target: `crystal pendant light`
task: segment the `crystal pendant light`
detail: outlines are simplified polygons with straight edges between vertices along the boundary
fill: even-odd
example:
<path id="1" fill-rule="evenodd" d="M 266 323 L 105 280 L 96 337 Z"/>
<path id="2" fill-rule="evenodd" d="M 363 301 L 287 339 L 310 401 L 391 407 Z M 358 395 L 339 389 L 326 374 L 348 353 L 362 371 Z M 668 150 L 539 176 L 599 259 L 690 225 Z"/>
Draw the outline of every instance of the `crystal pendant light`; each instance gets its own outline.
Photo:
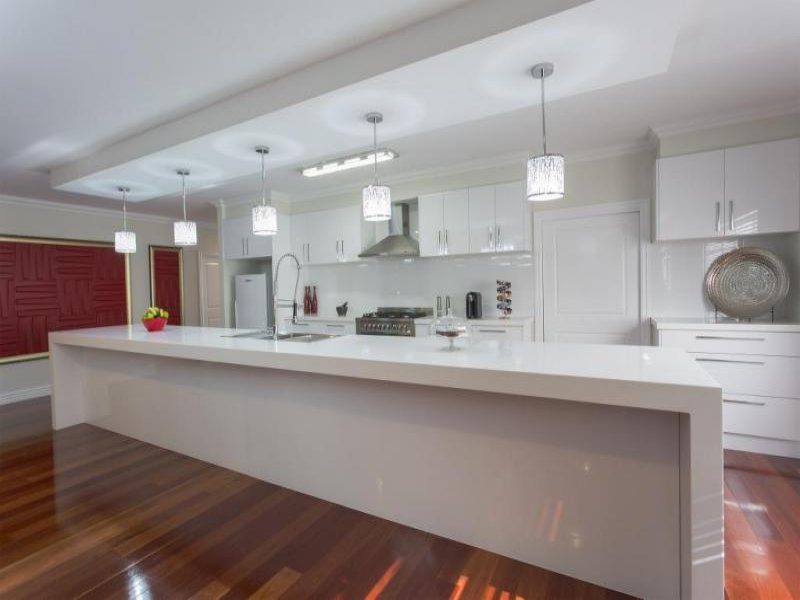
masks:
<path id="1" fill-rule="evenodd" d="M 186 200 L 186 177 L 191 173 L 187 170 L 177 170 L 177 174 L 181 176 L 182 184 L 182 210 L 183 220 L 174 222 L 174 242 L 176 246 L 193 246 L 197 244 L 197 229 L 195 221 L 187 221 Z"/>
<path id="2" fill-rule="evenodd" d="M 127 224 L 126 195 L 130 192 L 130 188 L 121 186 L 117 188 L 122 195 L 123 230 L 115 232 L 115 251 L 118 253 L 130 254 L 136 252 L 136 234 L 132 231 L 128 231 Z"/>
<path id="3" fill-rule="evenodd" d="M 377 140 L 377 124 L 383 121 L 383 115 L 374 111 L 366 115 L 366 120 L 373 125 L 373 140 L 374 174 L 373 183 L 363 188 L 362 193 L 362 209 L 364 221 L 388 221 L 391 217 L 391 194 L 389 186 L 379 185 L 377 165 L 378 161 Z"/>
<path id="4" fill-rule="evenodd" d="M 278 229 L 277 220 L 277 213 L 276 208 L 266 203 L 266 184 L 265 157 L 269 152 L 269 148 L 265 146 L 258 146 L 254 149 L 261 157 L 261 204 L 257 205 L 252 208 L 252 231 L 254 235 L 265 236 L 269 236 L 277 234 Z"/>
<path id="5" fill-rule="evenodd" d="M 546 201 L 564 198 L 565 172 L 565 163 L 563 155 L 557 154 L 548 154 L 547 149 L 545 110 L 545 85 L 544 80 L 553 73 L 554 68 L 552 63 L 539 63 L 531 69 L 532 76 L 541 81 L 542 138 L 543 142 L 543 154 L 531 157 L 527 163 L 527 197 L 529 201 Z"/>

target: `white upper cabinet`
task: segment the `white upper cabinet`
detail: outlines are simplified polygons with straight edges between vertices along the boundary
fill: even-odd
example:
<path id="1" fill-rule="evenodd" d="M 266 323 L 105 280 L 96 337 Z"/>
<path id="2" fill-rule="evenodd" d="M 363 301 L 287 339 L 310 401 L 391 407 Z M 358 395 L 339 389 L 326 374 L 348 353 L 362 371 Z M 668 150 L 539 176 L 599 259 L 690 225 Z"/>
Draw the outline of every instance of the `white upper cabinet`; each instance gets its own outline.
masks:
<path id="1" fill-rule="evenodd" d="M 724 234 L 724 150 L 657 159 L 657 232 L 656 236 L 658 240 L 670 240 L 719 237 Z"/>
<path id="2" fill-rule="evenodd" d="M 528 222 L 527 203 L 522 180 L 495 186 L 495 218 L 496 222 L 495 237 L 495 249 L 499 252 L 523 251 L 527 249 L 526 234 Z M 469 218 L 472 220 L 472 213 Z"/>
<path id="3" fill-rule="evenodd" d="M 465 189 L 447 192 L 443 193 L 443 209 L 444 213 L 443 220 L 444 230 L 443 234 L 444 248 L 443 254 L 464 254 L 469 253 L 469 212 L 468 193 Z"/>
<path id="4" fill-rule="evenodd" d="M 661 159 L 657 161 L 656 219 L 657 241 L 734 236 L 792 231 L 800 231 L 800 139 L 791 139 Z"/>
<path id="5" fill-rule="evenodd" d="M 495 212 L 495 185 L 479 187 L 468 189 L 469 208 L 469 252 L 476 253 L 495 252 L 496 217 Z"/>
<path id="6" fill-rule="evenodd" d="M 361 223 L 360 206 L 352 206 L 343 208 L 314 212 L 292 214 L 292 250 L 303 264 L 324 264 L 356 260 L 361 250 Z"/>
<path id="7" fill-rule="evenodd" d="M 730 235 L 740 235 L 792 231 L 800 230 L 800 138 L 725 149 L 725 160 L 726 231 Z"/>
<path id="8" fill-rule="evenodd" d="M 469 253 L 469 207 L 467 190 L 458 190 L 441 193 L 420 196 L 418 200 L 419 204 L 419 239 L 421 256 L 435 256 L 451 254 L 464 254 Z"/>
<path id="9" fill-rule="evenodd" d="M 469 188 L 469 225 L 470 229 L 469 246 L 471 253 L 522 251 L 526 249 L 526 226 L 527 218 L 526 201 L 523 190 L 523 182 L 517 181 L 498 185 Z"/>
<path id="10" fill-rule="evenodd" d="M 357 260 L 359 254 L 362 250 L 362 220 L 361 207 L 358 205 L 341 208 L 330 212 L 334 214 L 331 220 L 333 225 L 333 230 L 335 241 L 334 247 L 336 251 L 336 259 L 341 262 Z"/>
<path id="11" fill-rule="evenodd" d="M 251 216 L 247 216 L 227 218 L 223 220 L 223 257 L 228 260 L 235 259 L 258 258 L 268 257 L 272 255 L 272 241 L 271 236 L 256 236 L 252 234 Z"/>
<path id="12" fill-rule="evenodd" d="M 443 238 L 444 222 L 443 193 L 432 194 L 419 196 L 418 200 L 419 220 L 419 243 L 421 256 L 437 256 L 443 254 L 444 243 Z"/>

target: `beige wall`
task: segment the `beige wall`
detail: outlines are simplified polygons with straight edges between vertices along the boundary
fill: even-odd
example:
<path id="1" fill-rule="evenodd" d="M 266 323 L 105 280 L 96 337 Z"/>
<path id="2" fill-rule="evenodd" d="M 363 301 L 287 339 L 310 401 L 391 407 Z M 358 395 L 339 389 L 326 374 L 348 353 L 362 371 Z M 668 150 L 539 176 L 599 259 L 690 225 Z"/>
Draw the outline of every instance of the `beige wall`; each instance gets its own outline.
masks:
<path id="1" fill-rule="evenodd" d="M 117 211 L 95 210 L 63 205 L 0 196 L 0 235 L 9 235 L 101 241 L 113 241 L 113 232 L 120 227 L 120 217 Z M 148 245 L 172 245 L 172 223 L 166 219 L 133 214 L 129 216 L 129 225 L 137 234 L 137 253 L 131 256 L 131 295 L 133 320 L 137 319 L 150 303 L 149 264 Z M 187 324 L 199 324 L 198 250 L 210 253 L 217 253 L 217 229 L 210 226 L 198 230 L 199 246 L 193 249 L 184 248 L 184 308 Z M 47 359 L 29 362 L 0 365 L 0 403 L 4 395 L 14 391 L 47 385 L 49 381 Z"/>

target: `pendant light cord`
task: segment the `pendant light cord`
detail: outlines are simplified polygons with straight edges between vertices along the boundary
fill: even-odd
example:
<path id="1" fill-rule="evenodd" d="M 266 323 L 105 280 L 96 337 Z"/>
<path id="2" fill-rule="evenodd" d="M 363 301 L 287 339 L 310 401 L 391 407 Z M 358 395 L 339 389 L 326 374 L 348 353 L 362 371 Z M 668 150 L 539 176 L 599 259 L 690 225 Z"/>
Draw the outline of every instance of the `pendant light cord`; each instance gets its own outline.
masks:
<path id="1" fill-rule="evenodd" d="M 123 213 L 123 231 L 127 231 L 127 222 L 126 199 L 126 194 L 127 190 L 123 189 L 122 191 Z"/>
<path id="2" fill-rule="evenodd" d="M 374 185 L 378 185 L 378 170 L 377 163 L 378 165 L 377 148 L 377 120 L 373 120 L 373 148 L 374 170 Z"/>
<path id="3" fill-rule="evenodd" d="M 186 177 L 185 173 L 181 173 L 182 181 L 182 199 L 183 221 L 187 221 L 186 200 L 186 183 L 185 179 Z"/>
<path id="4" fill-rule="evenodd" d="M 266 180 L 265 167 L 265 153 L 261 151 L 261 194 L 262 206 L 266 206 L 266 193 L 265 184 Z"/>
<path id="5" fill-rule="evenodd" d="M 547 155 L 546 127 L 545 110 L 545 77 L 541 77 L 541 95 L 542 117 L 542 128 L 543 150 L 543 154 Z"/>

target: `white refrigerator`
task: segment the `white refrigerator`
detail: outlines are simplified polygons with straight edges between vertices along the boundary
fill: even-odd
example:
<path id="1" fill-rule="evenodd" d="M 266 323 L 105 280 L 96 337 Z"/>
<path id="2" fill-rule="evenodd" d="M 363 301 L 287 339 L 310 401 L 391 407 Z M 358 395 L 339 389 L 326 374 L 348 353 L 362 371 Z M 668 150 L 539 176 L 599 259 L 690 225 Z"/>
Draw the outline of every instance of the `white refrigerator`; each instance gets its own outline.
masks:
<path id="1" fill-rule="evenodd" d="M 254 329 L 265 330 L 273 326 L 271 279 L 268 274 L 248 274 L 235 276 L 235 302 L 234 306 L 235 316 L 235 327 L 243 329 Z"/>

